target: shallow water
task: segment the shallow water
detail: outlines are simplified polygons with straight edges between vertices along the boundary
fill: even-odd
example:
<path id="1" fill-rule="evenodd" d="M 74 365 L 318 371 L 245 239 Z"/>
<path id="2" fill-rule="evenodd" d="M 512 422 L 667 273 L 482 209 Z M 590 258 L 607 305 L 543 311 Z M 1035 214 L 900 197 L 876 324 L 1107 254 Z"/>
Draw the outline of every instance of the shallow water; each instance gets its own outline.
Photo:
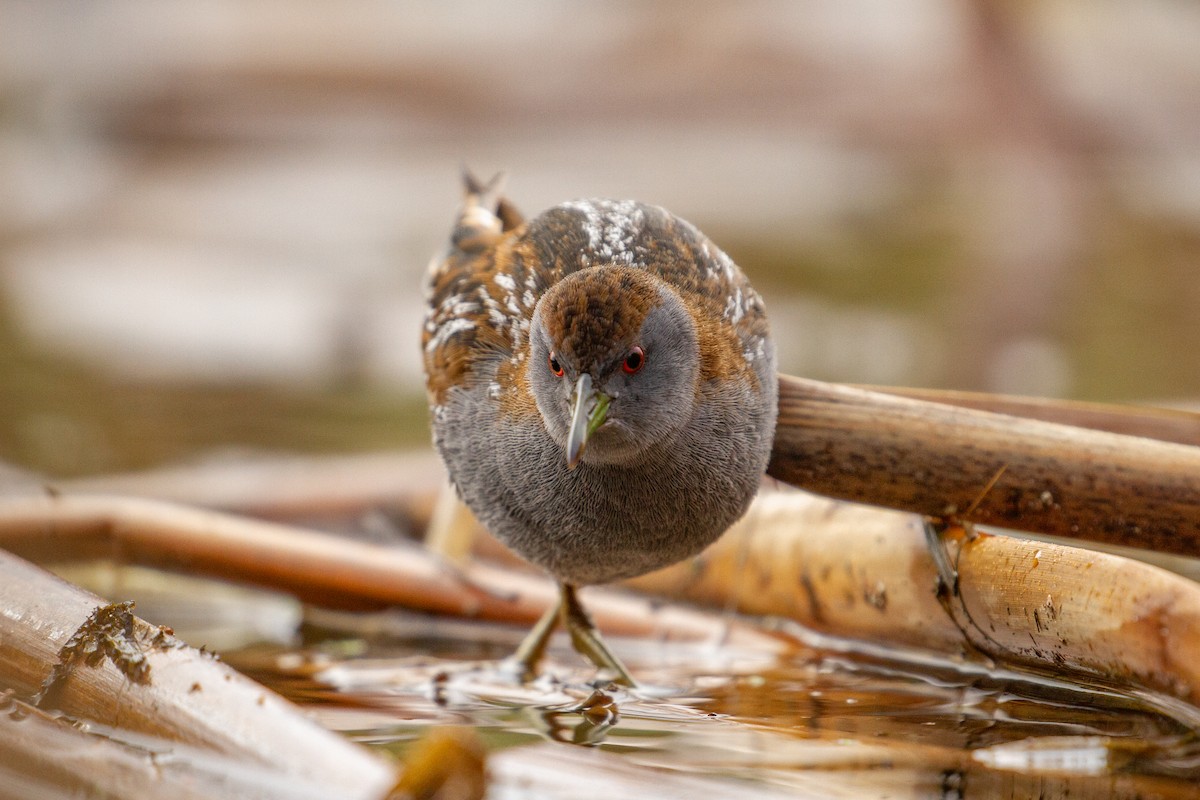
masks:
<path id="1" fill-rule="evenodd" d="M 1025 797 L 1191 796 L 1200 770 L 1195 710 L 1185 709 L 1174 717 L 1145 698 L 916 653 L 884 654 L 840 640 L 810 637 L 775 657 L 714 644 L 680 645 L 621 640 L 611 642 L 643 684 L 631 691 L 597 680 L 558 637 L 543 677 L 521 686 L 501 666 L 522 632 L 510 627 L 397 614 L 376 617 L 368 637 L 337 626 L 351 617 L 321 612 L 321 627 L 306 626 L 306 642 L 294 648 L 259 645 L 223 653 L 228 662 L 310 709 L 322 723 L 370 747 L 401 757 L 431 727 L 451 724 L 473 728 L 500 766 L 497 790 L 510 789 L 508 759 L 571 757 L 564 751 L 535 749 L 551 741 L 603 751 L 663 779 L 687 776 L 707 782 L 714 796 L 732 788 L 847 797 Z M 655 785 L 637 786 L 644 776 L 607 787 L 619 796 L 657 797 Z M 554 779 L 547 779 L 526 797 L 557 796 Z M 594 775 L 585 765 L 580 780 L 605 782 L 603 768 Z"/>

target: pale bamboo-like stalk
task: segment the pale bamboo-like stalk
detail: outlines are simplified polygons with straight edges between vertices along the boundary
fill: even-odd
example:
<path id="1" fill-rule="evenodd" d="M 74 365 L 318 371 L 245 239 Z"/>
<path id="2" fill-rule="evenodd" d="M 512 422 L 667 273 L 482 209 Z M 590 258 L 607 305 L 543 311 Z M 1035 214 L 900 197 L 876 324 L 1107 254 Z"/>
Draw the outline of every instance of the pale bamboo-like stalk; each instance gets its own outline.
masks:
<path id="1" fill-rule="evenodd" d="M 744 613 L 789 618 L 821 632 L 889 645 L 901 645 L 944 653 L 981 653 L 998 660 L 1080 680 L 1095 678 L 1118 684 L 1149 687 L 1200 704 L 1200 585 L 1157 567 L 1108 554 L 1004 536 L 948 536 L 959 578 L 959 594 L 936 593 L 937 575 L 919 517 L 796 493 L 765 496 L 731 531 L 693 563 L 681 564 L 631 582 L 639 589 L 677 599 L 733 607 Z"/>
<path id="2" fill-rule="evenodd" d="M 140 472 L 49 481 L 48 486 L 55 492 L 76 495 L 126 495 L 234 512 L 267 519 L 319 519 L 352 517 L 368 509 L 392 510 L 423 524 L 431 514 L 437 489 L 446 482 L 444 470 L 436 454 L 430 452 L 389 452 L 328 456 L 296 456 L 246 459 L 162 467 Z"/>

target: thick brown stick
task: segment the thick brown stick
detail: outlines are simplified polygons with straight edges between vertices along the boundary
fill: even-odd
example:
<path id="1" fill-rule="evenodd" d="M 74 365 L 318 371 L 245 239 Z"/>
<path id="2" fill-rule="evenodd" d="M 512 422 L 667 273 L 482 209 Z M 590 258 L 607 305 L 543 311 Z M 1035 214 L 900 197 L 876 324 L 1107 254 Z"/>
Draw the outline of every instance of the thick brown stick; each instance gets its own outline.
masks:
<path id="1" fill-rule="evenodd" d="M 95 665 L 79 656 L 45 695 L 45 704 L 80 719 L 190 745 L 325 786 L 329 795 L 366 798 L 383 796 L 396 779 L 387 765 L 342 738 L 308 721 L 294 706 L 211 657 L 185 645 L 126 612 L 114 615 L 122 624 L 93 631 L 88 623 L 97 609 L 108 608 L 104 601 L 0 550 L 0 677 L 0 685 L 32 700 L 62 657 L 97 651 L 106 653 Z M 84 645 L 64 648 L 78 631 Z"/>
<path id="2" fill-rule="evenodd" d="M 823 495 L 940 517 L 953 515 L 974 522 L 1196 556 L 1200 554 L 1200 448 L 948 406 L 781 375 L 779 421 L 769 475 Z"/>

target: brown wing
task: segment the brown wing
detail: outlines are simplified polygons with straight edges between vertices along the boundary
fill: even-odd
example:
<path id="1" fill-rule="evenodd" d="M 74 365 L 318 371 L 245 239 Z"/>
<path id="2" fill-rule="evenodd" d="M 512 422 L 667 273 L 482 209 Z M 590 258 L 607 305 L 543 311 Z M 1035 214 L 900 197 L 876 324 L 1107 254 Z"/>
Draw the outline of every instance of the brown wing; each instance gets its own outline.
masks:
<path id="1" fill-rule="evenodd" d="M 532 305 L 525 314 L 519 304 L 514 307 L 504 286 L 507 280 L 497 269 L 497 260 L 503 261 L 523 223 L 521 215 L 500 193 L 501 175 L 483 185 L 468 172 L 464 172 L 465 197 L 450 238 L 450 245 L 445 256 L 432 262 L 428 274 L 426 315 L 422 333 L 422 344 L 427 393 L 432 406 L 441 405 L 450 387 L 472 384 L 479 362 L 512 356 L 514 332 L 527 327 Z"/>

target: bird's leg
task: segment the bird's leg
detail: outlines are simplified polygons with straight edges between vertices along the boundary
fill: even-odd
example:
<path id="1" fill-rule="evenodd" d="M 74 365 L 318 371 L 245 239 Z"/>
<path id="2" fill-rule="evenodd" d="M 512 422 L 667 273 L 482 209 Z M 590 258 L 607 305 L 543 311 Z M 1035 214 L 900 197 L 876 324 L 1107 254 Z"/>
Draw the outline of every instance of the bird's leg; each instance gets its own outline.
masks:
<path id="1" fill-rule="evenodd" d="M 559 583 L 560 597 L 558 602 L 548 608 L 519 646 L 510 660 L 517 668 L 522 680 L 531 680 L 537 676 L 537 666 L 542 659 L 550 638 L 561 622 L 569 634 L 574 648 L 599 668 L 611 670 L 616 676 L 613 681 L 622 685 L 633 687 L 636 683 L 621 661 L 607 648 L 595 626 L 577 598 L 575 586 L 565 583 Z"/>
<path id="2" fill-rule="evenodd" d="M 637 684 L 622 663 L 608 648 L 603 641 L 598 631 L 577 598 L 575 587 L 567 583 L 560 583 L 560 606 L 563 624 L 570 636 L 574 648 L 599 668 L 611 670 L 616 674 L 615 683 L 633 688 Z"/>
<path id="3" fill-rule="evenodd" d="M 559 601 L 550 606 L 521 643 L 511 659 L 512 663 L 518 668 L 521 680 L 526 681 L 536 677 L 538 664 L 542 659 L 550 638 L 563 617 L 561 597 Z"/>

